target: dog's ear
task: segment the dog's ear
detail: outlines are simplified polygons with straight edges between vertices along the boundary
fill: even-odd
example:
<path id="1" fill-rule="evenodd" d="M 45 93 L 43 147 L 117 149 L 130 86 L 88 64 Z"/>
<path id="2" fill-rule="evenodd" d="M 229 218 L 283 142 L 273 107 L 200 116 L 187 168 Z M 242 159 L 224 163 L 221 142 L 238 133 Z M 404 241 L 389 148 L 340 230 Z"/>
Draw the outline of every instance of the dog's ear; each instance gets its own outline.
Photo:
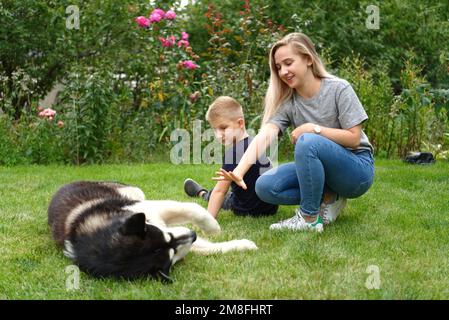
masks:
<path id="1" fill-rule="evenodd" d="M 149 237 L 151 239 L 163 239 L 163 232 L 161 229 L 154 225 L 150 224 L 146 224 L 146 231 L 147 237 Z"/>
<path id="2" fill-rule="evenodd" d="M 123 225 L 121 226 L 120 231 L 123 235 L 136 235 L 141 237 L 144 238 L 146 229 L 146 218 L 144 213 L 136 213 L 127 219 Z"/>

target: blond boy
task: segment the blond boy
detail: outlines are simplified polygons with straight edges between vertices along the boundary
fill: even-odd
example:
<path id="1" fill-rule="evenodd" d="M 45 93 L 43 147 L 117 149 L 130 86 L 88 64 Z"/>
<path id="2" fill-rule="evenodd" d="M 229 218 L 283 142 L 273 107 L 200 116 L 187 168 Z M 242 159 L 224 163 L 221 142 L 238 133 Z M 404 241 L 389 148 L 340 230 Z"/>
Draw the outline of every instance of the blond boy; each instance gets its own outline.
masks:
<path id="1" fill-rule="evenodd" d="M 201 197 L 208 202 L 208 211 L 216 218 L 220 209 L 231 210 L 237 215 L 249 215 L 253 216 L 270 215 L 276 213 L 278 206 L 261 201 L 255 191 L 255 184 L 258 177 L 264 172 L 268 170 L 272 167 L 268 158 L 263 154 L 259 159 L 248 171 L 244 177 L 247 187 L 246 191 L 233 182 L 226 180 L 218 181 L 213 189 L 209 191 L 191 179 L 186 179 L 184 183 L 185 192 L 192 197 Z M 241 105 L 233 98 L 226 96 L 221 96 L 214 101 L 210 106 L 206 114 L 206 119 L 214 131 L 215 137 L 220 143 L 227 147 L 223 161 L 222 169 L 228 171 L 233 171 L 252 140 L 246 131 L 244 115 Z M 231 186 L 231 192 L 228 191 Z"/>

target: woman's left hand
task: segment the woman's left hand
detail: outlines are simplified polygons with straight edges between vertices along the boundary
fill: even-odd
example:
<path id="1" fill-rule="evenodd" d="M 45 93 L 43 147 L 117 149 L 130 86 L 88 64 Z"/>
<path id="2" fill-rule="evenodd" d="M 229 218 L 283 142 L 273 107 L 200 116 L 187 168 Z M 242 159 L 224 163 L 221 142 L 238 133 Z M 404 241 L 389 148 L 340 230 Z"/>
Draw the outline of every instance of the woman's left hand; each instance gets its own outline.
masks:
<path id="1" fill-rule="evenodd" d="M 297 140 L 302 134 L 307 133 L 312 133 L 314 132 L 314 128 L 316 125 L 317 124 L 310 123 L 306 123 L 302 125 L 293 130 L 291 134 L 291 140 L 292 144 L 296 144 Z"/>

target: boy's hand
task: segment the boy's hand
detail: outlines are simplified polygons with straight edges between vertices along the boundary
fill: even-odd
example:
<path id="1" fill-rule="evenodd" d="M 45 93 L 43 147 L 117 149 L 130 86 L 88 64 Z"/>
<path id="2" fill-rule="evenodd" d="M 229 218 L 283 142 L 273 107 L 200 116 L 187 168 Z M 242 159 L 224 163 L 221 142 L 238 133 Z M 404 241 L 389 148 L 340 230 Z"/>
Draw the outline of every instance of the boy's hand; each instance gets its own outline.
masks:
<path id="1" fill-rule="evenodd" d="M 221 168 L 220 171 L 219 171 L 215 173 L 219 176 L 218 177 L 214 177 L 211 179 L 218 181 L 226 180 L 235 182 L 235 183 L 243 189 L 245 190 L 248 188 L 247 187 L 243 179 L 240 175 L 236 174 L 235 173 L 231 171 L 227 171 Z"/>

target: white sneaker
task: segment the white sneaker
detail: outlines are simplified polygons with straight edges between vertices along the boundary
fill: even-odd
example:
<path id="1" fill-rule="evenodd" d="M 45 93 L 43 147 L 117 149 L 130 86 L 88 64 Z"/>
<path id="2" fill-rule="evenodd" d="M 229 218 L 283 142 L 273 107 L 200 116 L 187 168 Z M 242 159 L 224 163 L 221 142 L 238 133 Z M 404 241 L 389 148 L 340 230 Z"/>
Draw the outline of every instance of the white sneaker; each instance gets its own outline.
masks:
<path id="1" fill-rule="evenodd" d="M 315 222 L 311 223 L 306 222 L 299 212 L 299 210 L 296 210 L 295 215 L 291 218 L 281 221 L 270 226 L 270 230 L 283 230 L 287 229 L 290 230 L 309 230 L 313 231 L 322 232 L 323 230 L 323 223 L 322 219 L 319 214 Z"/>
<path id="2" fill-rule="evenodd" d="M 346 205 L 348 199 L 337 196 L 337 200 L 329 204 L 325 204 L 323 203 L 320 208 L 320 215 L 325 225 L 329 224 L 335 221 L 338 217 Z"/>

